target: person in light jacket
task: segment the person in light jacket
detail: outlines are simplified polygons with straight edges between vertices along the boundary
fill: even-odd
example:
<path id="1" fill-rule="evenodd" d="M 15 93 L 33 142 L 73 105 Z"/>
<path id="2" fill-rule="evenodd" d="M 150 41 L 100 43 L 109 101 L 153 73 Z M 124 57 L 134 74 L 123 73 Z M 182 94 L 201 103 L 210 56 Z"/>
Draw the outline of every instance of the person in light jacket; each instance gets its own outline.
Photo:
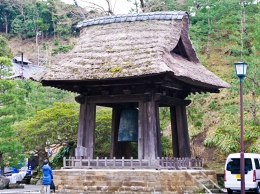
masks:
<path id="1" fill-rule="evenodd" d="M 44 166 L 42 167 L 43 175 L 42 179 L 42 183 L 44 186 L 44 194 L 50 194 L 50 186 L 52 183 L 53 179 L 53 175 L 51 167 L 50 168 L 49 163 L 47 159 L 45 159 L 44 162 Z"/>

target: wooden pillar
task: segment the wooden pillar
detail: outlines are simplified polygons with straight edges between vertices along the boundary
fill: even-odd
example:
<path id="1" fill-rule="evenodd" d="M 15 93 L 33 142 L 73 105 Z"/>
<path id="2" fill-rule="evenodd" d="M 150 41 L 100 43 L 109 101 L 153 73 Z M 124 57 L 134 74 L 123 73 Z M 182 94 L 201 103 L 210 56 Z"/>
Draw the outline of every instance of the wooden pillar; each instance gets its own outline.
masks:
<path id="1" fill-rule="evenodd" d="M 114 157 L 119 158 L 120 156 L 119 152 L 118 137 L 118 131 L 120 119 L 121 109 L 121 107 L 113 107 L 112 114 L 112 124 L 111 135 L 110 152 L 110 159 L 112 159 Z"/>
<path id="2" fill-rule="evenodd" d="M 155 107 L 156 121 L 156 126 L 157 140 L 158 156 L 156 156 L 161 158 L 162 156 L 162 147 L 161 138 L 162 136 L 160 126 L 159 110 L 159 106 L 158 103 L 155 103 Z"/>
<path id="3" fill-rule="evenodd" d="M 145 121 L 145 103 L 141 101 L 139 102 L 139 106 L 138 123 L 138 159 L 143 159 L 144 157 L 144 148 L 145 150 L 144 141 L 145 132 L 146 130 L 144 129 L 147 129 L 147 123 Z"/>
<path id="4" fill-rule="evenodd" d="M 184 106 L 178 106 L 174 108 L 171 108 L 171 118 L 173 138 L 172 140 L 173 146 L 173 151 L 177 153 L 175 154 L 174 155 L 174 156 L 179 157 L 189 157 L 191 156 L 190 147 L 189 137 L 187 120 L 186 111 L 186 107 Z M 178 148 L 178 152 L 176 149 Z M 175 117 L 176 119 L 173 118 Z M 174 110 L 175 108 L 175 112 Z"/>
<path id="5" fill-rule="evenodd" d="M 172 147 L 173 157 L 178 157 L 180 156 L 179 151 L 179 147 L 178 136 L 177 129 L 176 112 L 176 108 L 172 106 L 170 108 L 170 114 L 171 124 L 172 140 Z"/>
<path id="6" fill-rule="evenodd" d="M 95 103 L 87 103 L 86 101 L 86 114 L 85 123 L 86 121 L 85 128 L 85 140 L 83 146 L 87 148 L 87 157 L 94 158 L 94 154 L 95 136 L 95 127 L 96 111 L 96 107 Z"/>
<path id="7" fill-rule="evenodd" d="M 188 124 L 186 110 L 186 106 L 181 106 L 182 113 L 183 123 L 183 130 L 184 136 L 185 146 L 186 144 L 185 149 L 185 156 L 180 156 L 183 157 L 191 157 L 190 145 L 190 141 L 188 128 Z"/>
<path id="8" fill-rule="evenodd" d="M 152 159 L 156 159 L 159 155 L 161 151 L 158 145 L 160 144 L 159 139 L 161 137 L 158 137 L 160 133 L 159 127 L 158 104 L 152 99 L 151 101 L 139 102 L 139 106 L 138 133 L 138 158 L 141 159 L 148 159 L 149 156 Z"/>
<path id="9" fill-rule="evenodd" d="M 77 147 L 80 147 L 84 145 L 84 140 L 86 135 L 85 134 L 85 127 L 86 121 L 85 123 L 86 114 L 86 110 L 85 97 L 82 97 L 81 101 L 79 101 L 75 100 L 80 103 L 80 112 L 79 117 L 78 130 L 77 143 Z"/>
<path id="10" fill-rule="evenodd" d="M 96 107 L 95 103 L 87 103 L 87 97 L 83 96 L 84 95 L 80 95 L 75 98 L 75 99 L 79 104 L 80 102 L 80 111 L 78 129 L 77 143 L 77 147 L 83 147 L 87 148 L 86 158 L 87 157 L 93 158 L 94 157 L 95 129 L 96 108 Z"/>

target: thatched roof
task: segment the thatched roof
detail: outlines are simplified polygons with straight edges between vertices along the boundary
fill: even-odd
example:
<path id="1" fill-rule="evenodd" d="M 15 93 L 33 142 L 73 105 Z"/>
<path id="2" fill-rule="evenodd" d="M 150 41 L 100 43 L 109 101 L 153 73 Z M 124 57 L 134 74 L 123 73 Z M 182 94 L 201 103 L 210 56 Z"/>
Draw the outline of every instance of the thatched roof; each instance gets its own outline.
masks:
<path id="1" fill-rule="evenodd" d="M 94 81 L 111 79 L 130 78 L 165 73 L 169 73 L 176 78 L 187 83 L 198 86 L 215 89 L 229 87 L 230 85 L 205 68 L 200 62 L 192 46 L 188 33 L 189 18 L 187 12 L 177 11 L 171 12 L 160 12 L 137 14 L 132 14 L 115 16 L 98 18 L 84 21 L 78 25 L 82 27 L 80 39 L 71 52 L 69 52 L 63 60 L 47 69 L 43 72 L 34 76 L 33 79 L 37 81 L 44 82 L 47 86 L 49 81 L 62 81 L 66 80 L 75 81 Z"/>

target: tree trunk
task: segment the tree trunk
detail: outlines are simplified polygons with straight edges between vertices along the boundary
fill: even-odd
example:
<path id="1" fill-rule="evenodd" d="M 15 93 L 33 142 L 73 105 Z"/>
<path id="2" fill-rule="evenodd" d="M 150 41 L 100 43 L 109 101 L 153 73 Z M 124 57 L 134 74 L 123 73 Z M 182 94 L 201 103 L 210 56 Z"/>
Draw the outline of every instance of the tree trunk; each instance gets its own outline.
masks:
<path id="1" fill-rule="evenodd" d="M 206 49 L 207 59 L 211 58 L 210 57 L 210 46 L 211 32 L 211 22 L 209 16 L 208 17 L 208 28 L 209 26 L 208 33 L 207 48 Z"/>
<path id="2" fill-rule="evenodd" d="M 256 82 L 254 78 L 250 78 L 252 79 L 249 78 L 251 82 L 252 82 L 252 102 L 250 102 L 251 106 L 250 104 L 250 110 L 251 108 L 250 113 L 252 114 L 254 121 L 255 125 L 258 126 L 259 126 L 259 120 L 257 116 L 257 104 L 256 99 L 255 84 Z"/>
<path id="3" fill-rule="evenodd" d="M 211 25 L 210 14 L 208 10 L 208 37 L 206 51 L 207 59 L 211 58 L 210 57 L 210 48 L 211 34 Z M 208 5 L 209 6 L 210 6 L 209 3 L 210 4 L 208 0 Z"/>
<path id="4" fill-rule="evenodd" d="M 144 0 L 140 0 L 142 10 L 144 7 Z"/>
<path id="5" fill-rule="evenodd" d="M 245 27 L 246 21 L 246 14 L 245 10 L 244 1 L 242 0 L 240 0 L 241 10 L 241 57 L 242 59 L 243 45 L 243 33 L 244 33 L 246 38 L 245 43 L 246 41 L 246 47 L 248 50 L 249 54 L 253 53 L 252 52 L 251 45 L 251 41 L 249 40 L 247 28 Z"/>
<path id="6" fill-rule="evenodd" d="M 6 33 L 7 35 L 8 33 L 8 22 L 7 15 L 5 15 L 5 19 L 6 27 L 5 26 L 6 30 L 5 29 Z"/>

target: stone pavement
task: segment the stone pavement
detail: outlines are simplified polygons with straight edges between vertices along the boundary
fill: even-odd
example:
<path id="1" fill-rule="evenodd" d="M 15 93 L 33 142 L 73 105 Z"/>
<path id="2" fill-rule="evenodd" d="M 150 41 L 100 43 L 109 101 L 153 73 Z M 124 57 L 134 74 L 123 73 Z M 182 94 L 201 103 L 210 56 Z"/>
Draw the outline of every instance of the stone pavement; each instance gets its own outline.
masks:
<path id="1" fill-rule="evenodd" d="M 39 194 L 42 187 L 42 185 L 24 185 L 24 188 L 7 189 L 1 190 L 0 189 L 0 194 L 17 194 L 21 193 L 20 194 L 26 193 L 33 194 L 37 194 L 35 193 Z"/>

